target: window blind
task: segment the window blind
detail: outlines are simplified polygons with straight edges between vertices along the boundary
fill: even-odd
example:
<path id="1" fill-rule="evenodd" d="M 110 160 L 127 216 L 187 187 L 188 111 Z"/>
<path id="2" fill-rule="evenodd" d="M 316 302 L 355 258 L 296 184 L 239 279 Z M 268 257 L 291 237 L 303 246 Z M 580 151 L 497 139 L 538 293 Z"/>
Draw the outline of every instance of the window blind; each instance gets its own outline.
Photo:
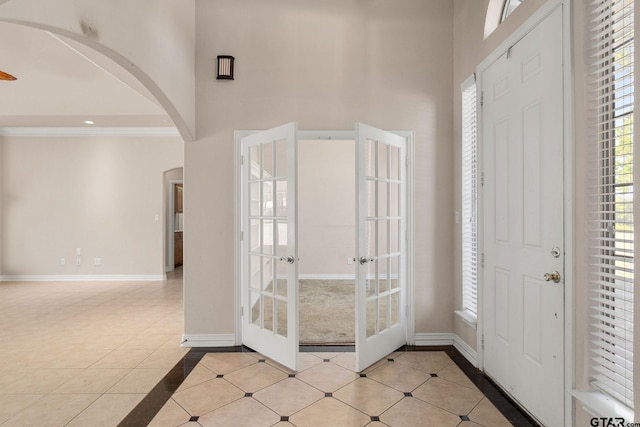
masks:
<path id="1" fill-rule="evenodd" d="M 597 176 L 592 186 L 591 257 L 591 304 L 590 311 L 591 335 L 592 385 L 633 409 L 633 307 L 634 289 L 633 154 L 634 78 L 634 0 L 592 0 L 591 5 L 589 46 L 591 67 L 590 80 L 593 84 L 591 92 L 592 122 L 598 127 L 593 130 L 593 160 Z"/>
<path id="2" fill-rule="evenodd" d="M 462 275 L 463 309 L 477 315 L 477 278 L 478 256 L 477 221 L 477 189 L 478 181 L 477 158 L 477 113 L 475 76 L 471 76 L 461 85 L 462 97 Z"/>

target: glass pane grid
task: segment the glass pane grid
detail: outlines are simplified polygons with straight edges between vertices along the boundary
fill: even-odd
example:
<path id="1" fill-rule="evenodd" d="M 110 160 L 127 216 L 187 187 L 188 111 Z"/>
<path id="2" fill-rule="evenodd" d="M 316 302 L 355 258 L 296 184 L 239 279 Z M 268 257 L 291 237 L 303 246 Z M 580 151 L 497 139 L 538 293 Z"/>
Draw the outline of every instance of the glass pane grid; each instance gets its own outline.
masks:
<path id="1" fill-rule="evenodd" d="M 288 264 L 278 262 L 281 255 L 286 252 L 287 238 L 287 182 L 288 176 L 287 139 L 270 141 L 250 147 L 245 153 L 245 159 L 248 159 L 248 178 L 247 195 L 249 199 L 247 220 L 249 225 L 247 230 L 248 252 L 249 298 L 251 309 L 249 315 L 250 323 L 269 333 L 287 336 L 287 279 L 279 279 L 287 274 Z"/>

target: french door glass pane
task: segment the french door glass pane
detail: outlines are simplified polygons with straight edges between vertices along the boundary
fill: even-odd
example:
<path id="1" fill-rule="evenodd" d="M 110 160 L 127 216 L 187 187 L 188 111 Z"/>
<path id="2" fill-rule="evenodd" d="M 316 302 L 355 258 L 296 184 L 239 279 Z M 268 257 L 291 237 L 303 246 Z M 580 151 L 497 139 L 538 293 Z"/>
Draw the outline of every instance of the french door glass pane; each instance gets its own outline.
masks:
<path id="1" fill-rule="evenodd" d="M 251 323 L 260 327 L 262 324 L 262 310 L 261 303 L 262 305 L 261 293 L 259 292 L 250 291 L 250 300 L 252 305 L 251 308 Z"/>
<path id="2" fill-rule="evenodd" d="M 389 222 L 389 230 L 390 228 L 389 237 L 389 253 L 391 254 L 398 253 L 400 246 L 399 247 L 400 241 L 400 220 L 396 219 L 390 219 Z"/>
<path id="3" fill-rule="evenodd" d="M 249 160 L 250 180 L 258 179 L 262 178 L 262 159 L 261 146 L 252 146 L 249 151 Z"/>
<path id="4" fill-rule="evenodd" d="M 389 259 L 385 257 L 386 258 L 378 258 L 378 273 L 379 293 L 382 293 L 388 291 L 389 282 L 388 281 L 388 263 Z"/>
<path id="5" fill-rule="evenodd" d="M 287 296 L 287 282 L 286 278 L 280 278 L 287 274 L 286 273 L 286 268 L 283 268 L 284 272 L 279 271 L 278 276 L 278 278 L 276 282 L 277 284 L 276 295 L 286 298 Z"/>
<path id="6" fill-rule="evenodd" d="M 262 206 L 262 216 L 268 217 L 273 216 L 273 181 L 263 181 Z"/>
<path id="7" fill-rule="evenodd" d="M 400 203 L 400 184 L 395 182 L 389 183 L 389 217 L 398 217 L 400 210 L 399 211 Z"/>
<path id="8" fill-rule="evenodd" d="M 388 202 L 387 204 L 388 198 L 388 184 L 385 182 L 378 181 L 377 186 L 378 191 L 377 192 L 377 203 L 378 207 L 377 216 L 380 217 L 386 217 L 389 215 Z"/>
<path id="9" fill-rule="evenodd" d="M 275 213 L 275 216 L 280 217 L 285 217 L 287 213 L 287 180 L 277 180 L 276 183 Z"/>
<path id="10" fill-rule="evenodd" d="M 249 264 L 250 279 L 249 281 L 250 285 L 250 289 L 257 290 L 261 289 L 262 277 L 262 266 L 261 257 L 257 256 L 249 256 Z"/>
<path id="11" fill-rule="evenodd" d="M 250 198 L 250 202 L 249 211 L 250 209 L 249 215 L 252 217 L 260 216 L 262 203 L 261 200 L 261 186 L 259 182 L 253 182 L 249 184 Z"/>
<path id="12" fill-rule="evenodd" d="M 282 178 L 287 176 L 287 140 L 278 140 L 275 147 L 276 149 L 275 157 L 276 159 L 276 163 L 274 177 Z"/>
<path id="13" fill-rule="evenodd" d="M 275 300 L 276 306 L 277 318 L 276 333 L 284 337 L 287 337 L 287 304 L 286 300 L 278 299 Z"/>
<path id="14" fill-rule="evenodd" d="M 262 230 L 263 242 L 261 254 L 265 255 L 273 255 L 273 248 L 274 244 L 273 237 L 273 219 L 263 219 L 262 222 Z"/>
<path id="15" fill-rule="evenodd" d="M 392 255 L 389 260 L 389 274 L 391 286 L 392 290 L 398 289 L 400 285 L 399 278 L 400 280 L 399 263 L 399 255 Z"/>
<path id="16" fill-rule="evenodd" d="M 259 219 L 252 219 L 248 222 L 250 223 L 249 230 L 249 252 L 254 253 L 259 253 L 261 245 L 261 228 Z"/>
<path id="17" fill-rule="evenodd" d="M 377 234 L 378 232 L 378 237 L 377 256 L 383 256 L 388 254 L 388 232 L 389 220 L 378 220 L 378 227 Z"/>
<path id="18" fill-rule="evenodd" d="M 388 145 L 380 143 L 378 145 L 378 172 L 377 176 L 384 179 L 388 178 Z"/>
<path id="19" fill-rule="evenodd" d="M 391 326 L 398 324 L 400 321 L 399 315 L 400 311 L 400 292 L 393 292 L 390 296 L 390 318 Z"/>
<path id="20" fill-rule="evenodd" d="M 270 142 L 263 145 L 263 178 L 269 178 L 274 176 L 274 142 Z"/>
<path id="21" fill-rule="evenodd" d="M 366 337 L 368 338 L 374 336 L 376 333 L 377 326 L 376 323 L 378 306 L 377 303 L 377 298 L 367 299 L 366 307 L 367 305 L 366 314 Z"/>
<path id="22" fill-rule="evenodd" d="M 267 294 L 263 294 L 264 308 L 264 319 L 263 328 L 270 331 L 274 331 L 274 318 L 273 314 L 274 308 L 274 298 Z"/>
<path id="23" fill-rule="evenodd" d="M 377 156 L 377 141 L 367 140 L 365 146 L 365 154 L 364 152 L 365 160 L 365 177 L 372 177 L 376 176 Z"/>
<path id="24" fill-rule="evenodd" d="M 387 294 L 379 298 L 379 310 L 378 314 L 379 318 L 379 330 L 382 331 L 388 328 L 389 324 L 388 319 L 388 294 Z"/>
<path id="25" fill-rule="evenodd" d="M 389 150 L 390 165 L 389 178 L 392 180 L 399 180 L 400 164 L 400 151 L 399 147 L 391 146 L 390 145 Z"/>
<path id="26" fill-rule="evenodd" d="M 365 186 L 366 184 L 366 190 L 365 188 L 367 204 L 366 209 L 366 217 L 370 218 L 376 216 L 376 182 L 372 180 L 367 180 Z"/>
<path id="27" fill-rule="evenodd" d="M 365 279 L 366 293 L 367 298 L 377 296 L 377 289 L 378 283 L 377 285 L 376 265 L 377 261 L 372 261 L 367 264 Z"/>

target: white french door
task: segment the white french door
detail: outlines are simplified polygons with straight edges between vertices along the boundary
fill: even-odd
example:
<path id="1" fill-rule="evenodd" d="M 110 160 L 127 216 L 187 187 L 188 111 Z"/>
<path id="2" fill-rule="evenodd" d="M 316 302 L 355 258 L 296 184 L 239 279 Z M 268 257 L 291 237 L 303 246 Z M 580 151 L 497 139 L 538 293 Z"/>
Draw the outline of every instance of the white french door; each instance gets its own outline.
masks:
<path id="1" fill-rule="evenodd" d="M 299 339 L 298 318 L 298 263 L 296 238 L 297 144 L 297 125 L 292 123 L 241 138 L 242 165 L 241 169 L 242 205 L 242 260 L 241 265 L 242 343 L 293 370 L 297 369 Z M 357 248 L 356 325 L 356 369 L 361 371 L 406 343 L 406 226 L 407 138 L 362 124 L 356 124 L 356 206 L 358 223 L 356 229 Z"/>
<path id="2" fill-rule="evenodd" d="M 484 253 L 483 286 L 483 327 L 484 369 L 500 386 L 547 427 L 562 426 L 564 422 L 564 145 L 562 10 L 560 6 L 485 70 L 481 73 L 484 104 L 482 111 L 482 133 L 484 178 L 483 197 L 483 249 Z"/>
<path id="3" fill-rule="evenodd" d="M 298 352 L 298 287 L 296 225 L 296 171 L 297 123 L 292 123 L 250 135 L 242 139 L 242 194 L 244 231 L 242 253 L 242 304 L 243 310 L 242 323 L 243 343 L 253 349 L 293 370 L 297 370 Z"/>
<path id="4" fill-rule="evenodd" d="M 406 138 L 362 124 L 356 124 L 356 154 L 357 240 L 356 331 L 356 370 L 361 371 L 406 343 L 406 266 Z"/>

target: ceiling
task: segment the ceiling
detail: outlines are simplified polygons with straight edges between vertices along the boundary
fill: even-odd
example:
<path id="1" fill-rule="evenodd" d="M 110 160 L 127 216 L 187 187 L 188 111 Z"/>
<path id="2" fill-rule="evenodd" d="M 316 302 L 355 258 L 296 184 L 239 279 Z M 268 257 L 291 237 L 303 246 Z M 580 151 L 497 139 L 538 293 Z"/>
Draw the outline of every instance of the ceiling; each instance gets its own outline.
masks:
<path id="1" fill-rule="evenodd" d="M 0 69 L 16 77 L 17 81 L 0 81 L 0 127 L 49 127 L 53 126 L 76 127 L 90 126 L 85 121 L 93 121 L 95 127 L 174 127 L 165 111 L 143 85 L 124 69 L 103 55 L 75 41 L 42 30 L 9 23 L 0 23 Z"/>

